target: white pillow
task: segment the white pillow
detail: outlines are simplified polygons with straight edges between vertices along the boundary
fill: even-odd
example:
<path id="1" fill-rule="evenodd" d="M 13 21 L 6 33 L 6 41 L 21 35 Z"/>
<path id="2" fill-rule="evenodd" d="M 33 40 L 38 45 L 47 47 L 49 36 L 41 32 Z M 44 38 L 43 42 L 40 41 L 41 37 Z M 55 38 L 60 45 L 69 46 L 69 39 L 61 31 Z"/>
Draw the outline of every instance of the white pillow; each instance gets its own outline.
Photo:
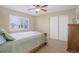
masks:
<path id="1" fill-rule="evenodd" d="M 0 45 L 6 42 L 6 40 L 1 34 L 0 37 Z"/>
<path id="2" fill-rule="evenodd" d="M 4 38 L 8 41 L 12 41 L 15 40 L 12 36 L 8 35 L 10 34 L 2 28 L 0 26 L 0 34 L 3 34 L 3 32 L 5 36 L 2 37 L 6 37 Z"/>
<path id="3" fill-rule="evenodd" d="M 11 41 L 16 40 L 10 35 L 11 34 L 5 33 L 5 37 L 7 41 Z"/>

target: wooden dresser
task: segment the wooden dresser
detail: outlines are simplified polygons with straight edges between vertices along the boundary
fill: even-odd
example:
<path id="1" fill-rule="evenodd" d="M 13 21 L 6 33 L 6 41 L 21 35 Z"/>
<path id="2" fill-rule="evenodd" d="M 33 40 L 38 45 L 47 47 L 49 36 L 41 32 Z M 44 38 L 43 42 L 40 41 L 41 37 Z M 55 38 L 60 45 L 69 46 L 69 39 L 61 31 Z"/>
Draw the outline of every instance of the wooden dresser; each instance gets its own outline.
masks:
<path id="1" fill-rule="evenodd" d="M 68 27 L 68 46 L 67 50 L 70 51 L 75 52 L 75 51 L 79 52 L 79 24 L 69 24 Z"/>

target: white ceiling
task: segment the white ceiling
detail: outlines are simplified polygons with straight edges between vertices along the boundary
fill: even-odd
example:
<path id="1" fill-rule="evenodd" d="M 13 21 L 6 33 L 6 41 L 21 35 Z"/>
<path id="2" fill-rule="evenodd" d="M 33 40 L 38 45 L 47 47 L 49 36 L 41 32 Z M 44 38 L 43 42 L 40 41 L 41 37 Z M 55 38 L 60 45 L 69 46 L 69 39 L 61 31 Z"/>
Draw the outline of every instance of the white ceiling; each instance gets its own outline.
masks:
<path id="1" fill-rule="evenodd" d="M 1 7 L 4 7 L 14 10 L 22 12 L 35 16 L 37 16 L 45 13 L 54 12 L 65 10 L 72 9 L 76 7 L 77 6 L 71 5 L 48 5 L 47 9 L 46 7 L 47 11 L 48 12 L 42 12 L 42 11 L 38 13 L 34 13 L 36 12 L 33 10 L 29 10 L 31 11 L 27 10 L 34 7 L 31 5 L 4 5 Z"/>

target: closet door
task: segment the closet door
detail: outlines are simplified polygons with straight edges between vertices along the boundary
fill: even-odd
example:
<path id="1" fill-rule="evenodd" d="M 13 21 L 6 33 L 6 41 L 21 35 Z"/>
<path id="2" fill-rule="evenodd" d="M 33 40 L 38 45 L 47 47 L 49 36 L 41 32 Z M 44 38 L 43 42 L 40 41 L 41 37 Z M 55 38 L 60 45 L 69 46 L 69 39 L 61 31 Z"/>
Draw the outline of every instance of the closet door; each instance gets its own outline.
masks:
<path id="1" fill-rule="evenodd" d="M 58 39 L 58 16 L 53 16 L 52 18 L 51 16 L 50 23 L 50 38 L 53 39 Z"/>
<path id="2" fill-rule="evenodd" d="M 68 16 L 66 15 L 61 15 L 63 16 L 59 16 L 59 40 L 62 40 L 67 41 L 68 37 Z"/>

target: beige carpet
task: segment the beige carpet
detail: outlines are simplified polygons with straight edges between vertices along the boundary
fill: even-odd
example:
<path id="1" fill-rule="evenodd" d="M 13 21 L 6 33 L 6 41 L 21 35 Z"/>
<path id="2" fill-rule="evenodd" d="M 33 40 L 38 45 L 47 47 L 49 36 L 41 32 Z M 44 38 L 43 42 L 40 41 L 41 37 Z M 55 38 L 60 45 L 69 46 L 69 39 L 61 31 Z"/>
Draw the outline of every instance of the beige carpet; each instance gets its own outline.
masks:
<path id="1" fill-rule="evenodd" d="M 49 39 L 48 42 L 49 43 L 45 46 L 41 48 L 36 52 L 38 53 L 68 53 L 67 48 L 67 42 L 58 40 Z"/>

